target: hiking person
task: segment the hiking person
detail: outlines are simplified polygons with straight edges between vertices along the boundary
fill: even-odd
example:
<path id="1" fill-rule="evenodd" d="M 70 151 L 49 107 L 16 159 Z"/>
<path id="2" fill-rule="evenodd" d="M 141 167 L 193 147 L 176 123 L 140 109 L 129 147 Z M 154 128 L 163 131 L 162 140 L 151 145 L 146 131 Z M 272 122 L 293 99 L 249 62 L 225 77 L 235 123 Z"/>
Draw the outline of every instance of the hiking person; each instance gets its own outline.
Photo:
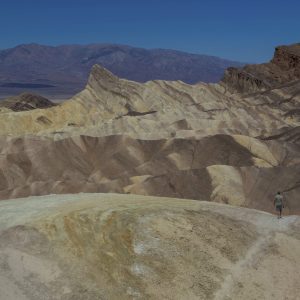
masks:
<path id="1" fill-rule="evenodd" d="M 282 197 L 281 192 L 277 192 L 277 193 L 274 199 L 274 205 L 276 209 L 276 210 L 278 213 L 278 218 L 281 218 L 282 216 L 282 209 L 284 208 L 283 199 L 283 195 Z"/>

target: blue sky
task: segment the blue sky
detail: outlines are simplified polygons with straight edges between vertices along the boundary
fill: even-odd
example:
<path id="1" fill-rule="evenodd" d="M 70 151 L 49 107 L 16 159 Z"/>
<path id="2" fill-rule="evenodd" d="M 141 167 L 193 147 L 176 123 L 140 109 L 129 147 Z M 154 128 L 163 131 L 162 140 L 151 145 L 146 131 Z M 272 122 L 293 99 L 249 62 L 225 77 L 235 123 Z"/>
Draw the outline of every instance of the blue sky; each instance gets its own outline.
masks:
<path id="1" fill-rule="evenodd" d="M 253 0 L 249 1 L 225 0 L 198 1 L 194 0 L 147 0 L 112 0 L 108 1 L 94 0 L 0 0 L 0 45 L 1 49 L 32 42 L 50 45 L 69 44 L 114 43 L 150 48 L 163 48 L 176 49 L 194 53 L 207 54 L 245 62 L 264 62 L 272 57 L 276 45 L 300 42 L 300 1 L 292 0 L 279 1 L 275 0 Z"/>

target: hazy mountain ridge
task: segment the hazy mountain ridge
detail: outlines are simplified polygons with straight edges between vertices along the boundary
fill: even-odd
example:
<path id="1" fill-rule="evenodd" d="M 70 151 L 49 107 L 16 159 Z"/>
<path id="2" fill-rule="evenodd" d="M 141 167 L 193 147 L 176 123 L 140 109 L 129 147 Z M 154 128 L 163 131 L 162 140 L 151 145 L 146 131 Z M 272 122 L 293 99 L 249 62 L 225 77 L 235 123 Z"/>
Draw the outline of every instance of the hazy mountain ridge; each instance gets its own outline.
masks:
<path id="1" fill-rule="evenodd" d="M 212 56 L 193 54 L 178 51 L 162 49 L 144 49 L 121 45 L 105 44 L 80 45 L 46 46 L 35 44 L 27 44 L 4 50 L 0 50 L 0 84 L 17 83 L 25 83 L 53 85 L 59 88 L 65 87 L 66 91 L 75 93 L 81 90 L 84 86 L 91 68 L 95 64 L 99 64 L 111 71 L 119 77 L 140 82 L 144 82 L 155 79 L 170 80 L 181 80 L 188 83 L 195 83 L 200 81 L 207 82 L 216 82 L 220 80 L 226 68 L 230 66 L 241 66 L 241 63 L 231 61 Z M 52 88 L 52 92 L 55 92 L 55 88 Z"/>

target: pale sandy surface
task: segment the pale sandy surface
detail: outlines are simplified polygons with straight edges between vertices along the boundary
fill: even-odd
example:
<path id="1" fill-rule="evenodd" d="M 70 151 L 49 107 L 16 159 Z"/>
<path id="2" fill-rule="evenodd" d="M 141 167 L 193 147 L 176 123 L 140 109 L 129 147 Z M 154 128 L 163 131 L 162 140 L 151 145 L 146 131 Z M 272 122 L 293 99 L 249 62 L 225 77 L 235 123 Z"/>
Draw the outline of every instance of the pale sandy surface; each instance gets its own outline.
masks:
<path id="1" fill-rule="evenodd" d="M 274 215 L 253 210 L 214 203 L 175 199 L 113 194 L 78 194 L 76 195 L 54 195 L 5 201 L 0 202 L 0 300 L 37 299 L 279 299 L 298 299 L 300 282 L 300 217 L 291 216 L 278 220 Z"/>

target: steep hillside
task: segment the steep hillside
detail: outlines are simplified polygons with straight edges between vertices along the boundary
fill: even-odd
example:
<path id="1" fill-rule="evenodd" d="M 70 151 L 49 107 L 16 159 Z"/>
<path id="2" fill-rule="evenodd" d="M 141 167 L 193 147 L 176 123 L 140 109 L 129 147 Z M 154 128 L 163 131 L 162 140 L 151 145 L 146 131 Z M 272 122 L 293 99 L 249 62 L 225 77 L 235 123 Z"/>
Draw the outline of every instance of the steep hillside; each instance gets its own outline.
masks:
<path id="1" fill-rule="evenodd" d="M 285 212 L 300 214 L 300 206 L 299 202 L 300 172 L 299 166 L 300 158 L 299 148 L 293 148 L 287 145 L 286 150 L 282 147 L 280 142 L 261 142 L 255 139 L 237 135 L 216 135 L 195 139 L 184 139 L 180 138 L 153 140 L 143 140 L 117 135 L 118 136 L 96 137 L 80 136 L 54 141 L 50 138 L 41 138 L 33 137 L 0 139 L 1 152 L 0 161 L 0 198 L 4 199 L 35 195 L 41 195 L 63 193 L 96 192 L 113 192 L 186 198 L 191 199 L 209 199 L 213 201 L 251 207 L 269 211 L 273 211 L 272 197 L 278 188 L 284 191 L 287 198 Z"/>

